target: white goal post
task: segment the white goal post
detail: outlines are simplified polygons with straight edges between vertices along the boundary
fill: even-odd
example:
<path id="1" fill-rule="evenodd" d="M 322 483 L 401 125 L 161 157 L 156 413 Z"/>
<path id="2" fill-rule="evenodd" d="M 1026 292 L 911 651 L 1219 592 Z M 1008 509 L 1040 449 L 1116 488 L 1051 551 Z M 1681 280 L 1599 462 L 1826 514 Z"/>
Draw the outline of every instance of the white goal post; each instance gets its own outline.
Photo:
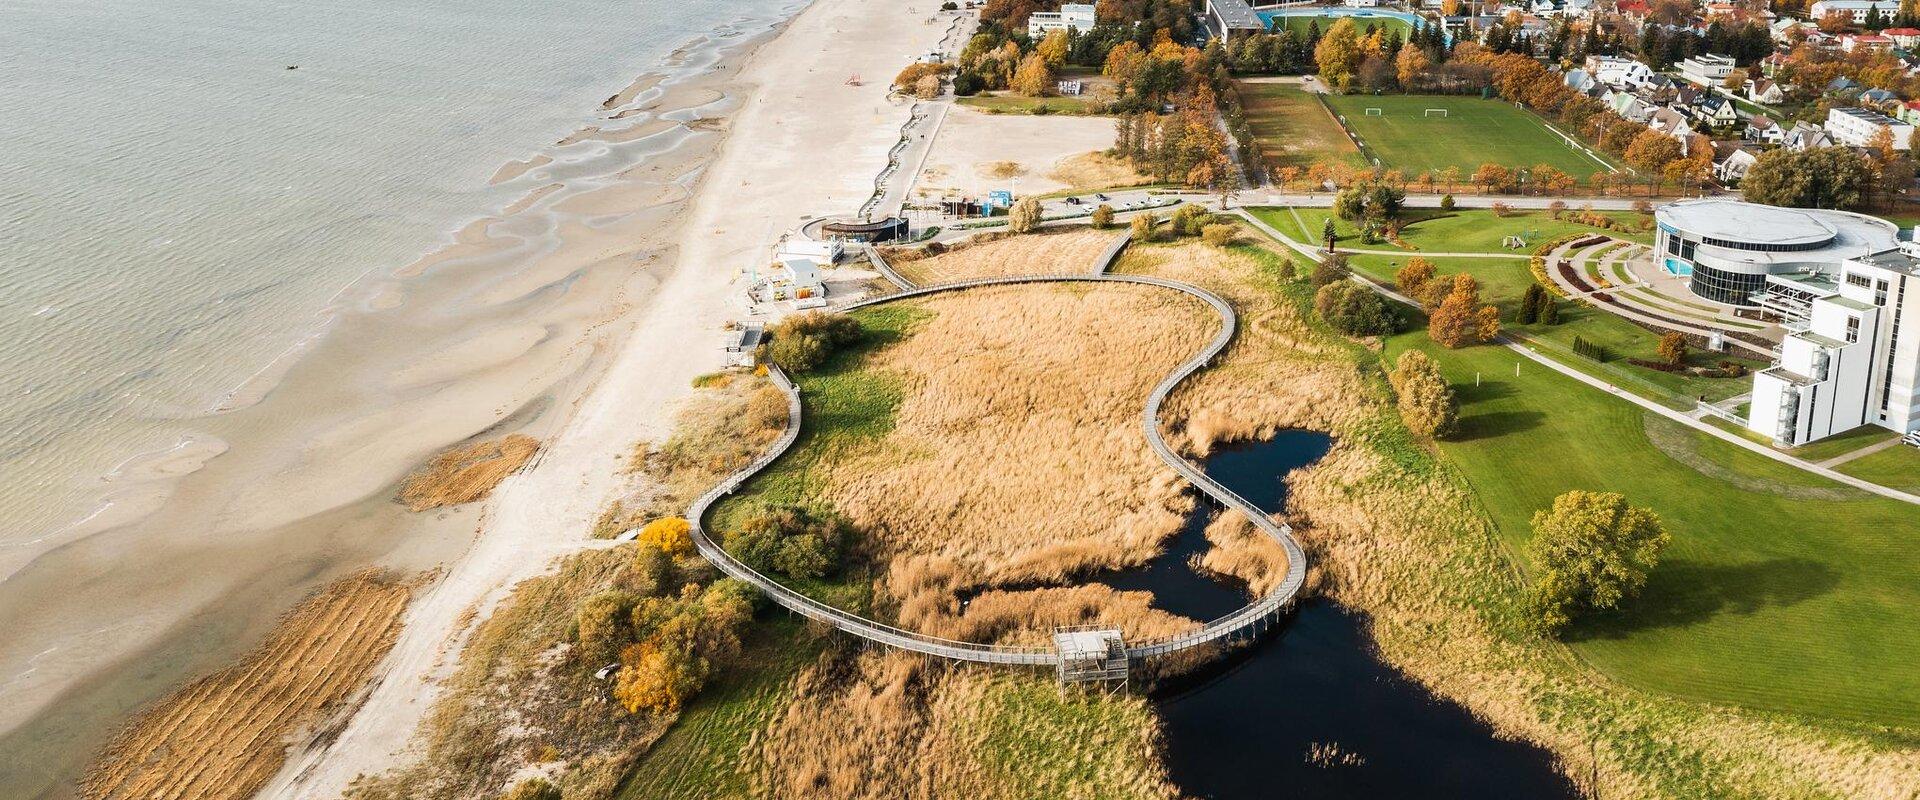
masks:
<path id="1" fill-rule="evenodd" d="M 1367 107 L 1365 110 L 1365 116 L 1383 116 L 1383 109 L 1379 107 Z"/>
<path id="2" fill-rule="evenodd" d="M 1423 117 L 1449 117 L 1449 109 L 1443 108 L 1429 108 L 1424 110 Z"/>

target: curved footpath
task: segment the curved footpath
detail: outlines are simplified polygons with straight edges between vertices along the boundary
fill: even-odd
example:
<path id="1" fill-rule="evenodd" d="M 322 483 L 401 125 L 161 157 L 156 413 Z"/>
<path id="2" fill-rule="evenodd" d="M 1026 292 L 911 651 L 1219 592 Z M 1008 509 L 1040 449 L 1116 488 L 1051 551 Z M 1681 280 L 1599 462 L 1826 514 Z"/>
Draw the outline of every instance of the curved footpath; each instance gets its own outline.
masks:
<path id="1" fill-rule="evenodd" d="M 844 311 L 903 299 L 993 285 L 1082 282 L 1130 283 L 1181 291 L 1210 305 L 1220 317 L 1221 328 L 1209 344 L 1161 381 L 1150 395 L 1141 418 L 1142 430 L 1155 453 L 1186 480 L 1215 501 L 1239 511 L 1282 546 L 1287 555 L 1287 574 L 1277 589 L 1241 609 L 1182 634 L 1138 643 L 1126 648 L 1130 660 L 1160 656 L 1212 643 L 1256 635 L 1288 608 L 1304 581 L 1305 557 L 1289 526 L 1272 520 L 1267 513 L 1206 475 L 1204 471 L 1177 453 L 1161 434 L 1161 408 L 1173 388 L 1212 362 L 1232 341 L 1237 325 L 1237 313 L 1222 298 L 1193 285 L 1155 277 L 1106 274 L 1106 268 L 1126 245 L 1124 234 L 1102 253 L 1092 273 L 993 277 L 908 288 L 903 291 L 846 305 Z M 753 585 L 783 607 L 864 639 L 923 654 L 968 662 L 1016 665 L 1058 665 L 1058 652 L 1049 648 L 1002 646 L 949 640 L 897 628 L 852 614 L 801 594 L 735 559 L 707 534 L 705 517 L 712 506 L 783 455 L 799 436 L 802 407 L 797 387 L 776 367 L 769 366 L 769 375 L 788 397 L 789 423 L 782 435 L 766 453 L 697 499 L 686 514 L 699 553 L 730 576 Z"/>

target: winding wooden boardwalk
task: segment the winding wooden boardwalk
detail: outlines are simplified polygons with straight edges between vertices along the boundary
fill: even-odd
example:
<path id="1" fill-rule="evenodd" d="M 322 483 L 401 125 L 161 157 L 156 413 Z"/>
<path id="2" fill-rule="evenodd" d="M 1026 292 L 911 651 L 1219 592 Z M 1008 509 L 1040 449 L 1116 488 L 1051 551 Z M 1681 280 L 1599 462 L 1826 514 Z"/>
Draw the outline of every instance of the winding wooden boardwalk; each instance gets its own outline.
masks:
<path id="1" fill-rule="evenodd" d="M 1238 323 L 1236 311 L 1223 299 L 1197 286 L 1157 277 L 1107 274 L 1107 269 L 1127 243 L 1123 235 L 1101 254 L 1091 273 L 991 277 L 918 287 L 902 282 L 903 291 L 850 304 L 842 311 L 910 298 L 996 285 L 1090 282 L 1141 284 L 1182 292 L 1207 303 L 1218 314 L 1221 327 L 1207 346 L 1163 379 L 1150 394 L 1141 418 L 1142 431 L 1155 453 L 1186 480 L 1215 501 L 1240 512 L 1285 549 L 1288 574 L 1274 591 L 1234 612 L 1182 634 L 1134 643 L 1126 649 L 1131 660 L 1167 655 L 1187 649 L 1257 635 L 1288 609 L 1305 580 L 1305 556 L 1290 528 L 1218 482 L 1174 450 L 1162 435 L 1162 408 L 1168 396 L 1181 382 L 1211 364 L 1233 340 Z M 968 662 L 1011 665 L 1049 666 L 1058 664 L 1058 653 L 1050 648 L 1014 647 L 956 641 L 900 629 L 835 608 L 791 589 L 730 556 L 706 531 L 706 516 L 712 506 L 783 455 L 797 439 L 801 425 L 802 405 L 798 389 L 777 367 L 769 366 L 769 376 L 788 398 L 788 428 L 766 453 L 694 501 L 687 514 L 693 539 L 700 554 L 730 576 L 752 584 L 779 605 L 862 638 L 917 653 Z"/>

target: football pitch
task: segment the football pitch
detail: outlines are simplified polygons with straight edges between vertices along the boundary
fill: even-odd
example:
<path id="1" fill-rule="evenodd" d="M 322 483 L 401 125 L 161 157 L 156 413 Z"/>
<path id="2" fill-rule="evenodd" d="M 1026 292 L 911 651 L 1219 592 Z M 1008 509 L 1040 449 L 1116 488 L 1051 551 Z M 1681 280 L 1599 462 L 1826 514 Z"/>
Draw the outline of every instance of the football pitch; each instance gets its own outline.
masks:
<path id="1" fill-rule="evenodd" d="M 1482 164 L 1491 162 L 1514 168 L 1547 164 L 1583 181 L 1595 172 L 1612 167 L 1602 156 L 1574 148 L 1530 111 L 1502 101 L 1458 96 L 1404 95 L 1331 95 L 1327 99 L 1366 148 L 1386 166 L 1411 175 L 1453 166 L 1466 178 Z"/>

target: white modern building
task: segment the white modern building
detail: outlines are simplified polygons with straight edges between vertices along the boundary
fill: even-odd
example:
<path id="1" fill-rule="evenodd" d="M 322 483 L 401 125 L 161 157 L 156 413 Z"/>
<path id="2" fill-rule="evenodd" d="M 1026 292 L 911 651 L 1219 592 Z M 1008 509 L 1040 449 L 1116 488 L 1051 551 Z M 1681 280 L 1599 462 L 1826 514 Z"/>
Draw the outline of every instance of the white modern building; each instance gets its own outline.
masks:
<path id="1" fill-rule="evenodd" d="M 1831 13 L 1840 13 L 1848 15 L 1854 23 L 1865 22 L 1872 10 L 1876 9 L 1884 16 L 1889 17 L 1899 10 L 1899 0 L 1819 0 L 1809 7 L 1809 18 L 1816 22 Z"/>
<path id="2" fill-rule="evenodd" d="M 1029 15 L 1028 34 L 1030 38 L 1039 39 L 1054 30 L 1063 30 L 1070 29 L 1076 32 L 1083 33 L 1090 31 L 1096 25 L 1095 4 L 1063 4 L 1057 12 L 1036 12 Z"/>
<path id="3" fill-rule="evenodd" d="M 1904 434 L 1920 428 L 1920 313 L 1906 314 L 1908 306 L 1920 304 L 1920 244 L 1910 243 L 1842 261 L 1834 290 L 1811 300 L 1808 321 L 1791 327 L 1783 343 L 1778 364 L 1755 374 L 1748 428 L 1789 446 L 1818 440 L 1865 425 L 1879 425 Z"/>
<path id="4" fill-rule="evenodd" d="M 1804 320 L 1810 315 L 1809 301 L 1833 290 L 1841 262 L 1895 247 L 1899 229 L 1890 222 L 1851 212 L 1766 206 L 1722 198 L 1703 198 L 1673 202 L 1656 210 L 1655 256 L 1667 273 L 1688 278 L 1688 288 L 1699 297 L 1722 304 L 1764 310 L 1791 321 Z"/>
<path id="5" fill-rule="evenodd" d="M 1649 66 L 1634 59 L 1610 56 L 1589 56 L 1585 64 L 1586 70 L 1601 82 L 1613 87 L 1630 89 L 1639 88 L 1653 79 L 1653 72 Z"/>
<path id="6" fill-rule="evenodd" d="M 1711 87 L 1720 87 L 1728 75 L 1732 74 L 1736 67 L 1734 59 L 1726 56 L 1708 54 L 1688 58 L 1681 61 L 1678 66 L 1683 77 L 1694 83 Z"/>
<path id="7" fill-rule="evenodd" d="M 1894 150 L 1902 151 L 1909 150 L 1915 126 L 1908 123 L 1871 110 L 1853 107 L 1831 108 L 1824 127 L 1833 137 L 1835 141 L 1848 146 L 1863 147 L 1869 146 L 1876 134 L 1883 130 L 1890 131 Z"/>

